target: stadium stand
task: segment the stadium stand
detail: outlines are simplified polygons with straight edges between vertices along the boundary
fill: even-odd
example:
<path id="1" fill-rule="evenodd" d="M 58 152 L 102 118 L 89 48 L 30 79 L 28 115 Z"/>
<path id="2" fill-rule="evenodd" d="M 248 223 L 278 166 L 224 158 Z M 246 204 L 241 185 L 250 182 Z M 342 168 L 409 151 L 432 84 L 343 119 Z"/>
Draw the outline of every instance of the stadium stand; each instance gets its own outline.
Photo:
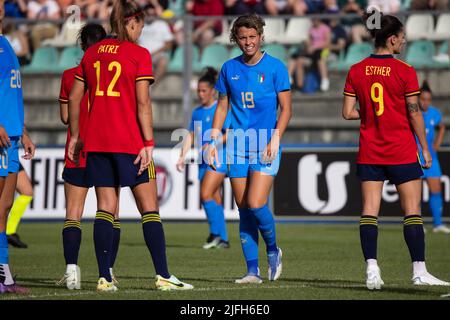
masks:
<path id="1" fill-rule="evenodd" d="M 409 16 L 406 23 L 405 27 L 406 31 L 406 36 L 408 41 L 427 39 L 429 35 L 433 33 L 434 27 L 434 22 L 433 15 L 429 14 L 414 14 Z"/>

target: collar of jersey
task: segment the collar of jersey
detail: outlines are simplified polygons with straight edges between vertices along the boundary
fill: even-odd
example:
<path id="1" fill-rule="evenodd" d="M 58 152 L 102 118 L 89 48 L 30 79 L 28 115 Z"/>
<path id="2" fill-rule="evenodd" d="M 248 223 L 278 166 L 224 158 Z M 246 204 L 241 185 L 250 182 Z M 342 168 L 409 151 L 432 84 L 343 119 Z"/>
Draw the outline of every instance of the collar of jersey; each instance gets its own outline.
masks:
<path id="1" fill-rule="evenodd" d="M 243 59 L 243 53 L 241 56 L 241 60 L 243 64 L 244 62 L 244 65 L 251 67 L 258 65 L 262 60 L 265 57 L 266 53 L 265 51 L 262 51 L 262 55 L 260 59 L 255 63 L 254 64 L 250 64 L 246 63 Z"/>
<path id="2" fill-rule="evenodd" d="M 372 58 L 385 59 L 389 58 L 393 58 L 393 55 L 391 54 L 383 54 L 379 55 L 375 54 L 371 54 L 370 57 Z"/>

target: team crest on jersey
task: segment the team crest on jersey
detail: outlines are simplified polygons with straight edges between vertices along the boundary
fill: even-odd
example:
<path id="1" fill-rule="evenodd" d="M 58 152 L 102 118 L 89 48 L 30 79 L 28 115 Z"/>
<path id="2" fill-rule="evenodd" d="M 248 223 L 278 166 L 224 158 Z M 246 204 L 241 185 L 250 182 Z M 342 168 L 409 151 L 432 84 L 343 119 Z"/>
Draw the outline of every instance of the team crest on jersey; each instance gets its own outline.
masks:
<path id="1" fill-rule="evenodd" d="M 265 79 L 265 75 L 263 74 L 258 74 L 258 81 L 259 83 L 263 83 Z"/>

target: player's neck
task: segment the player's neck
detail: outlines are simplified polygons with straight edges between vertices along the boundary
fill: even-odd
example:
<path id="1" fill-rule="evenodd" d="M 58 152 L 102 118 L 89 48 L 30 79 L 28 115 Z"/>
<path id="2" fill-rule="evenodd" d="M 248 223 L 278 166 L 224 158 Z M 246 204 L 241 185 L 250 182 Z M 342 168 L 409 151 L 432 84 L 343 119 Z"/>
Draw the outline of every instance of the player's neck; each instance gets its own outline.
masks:
<path id="1" fill-rule="evenodd" d="M 244 62 L 249 65 L 254 65 L 258 63 L 262 57 L 264 52 L 258 51 L 252 56 L 248 56 L 244 55 L 243 58 Z"/>
<path id="2" fill-rule="evenodd" d="M 386 48 L 377 48 L 375 51 L 375 55 L 393 55 L 393 53 L 390 49 Z"/>

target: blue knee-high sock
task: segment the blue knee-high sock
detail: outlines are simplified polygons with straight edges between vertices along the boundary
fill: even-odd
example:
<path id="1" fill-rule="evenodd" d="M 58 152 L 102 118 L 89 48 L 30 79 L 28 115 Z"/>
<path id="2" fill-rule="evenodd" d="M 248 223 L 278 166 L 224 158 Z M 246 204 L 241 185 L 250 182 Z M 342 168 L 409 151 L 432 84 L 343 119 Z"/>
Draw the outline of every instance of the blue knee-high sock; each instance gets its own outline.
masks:
<path id="1" fill-rule="evenodd" d="M 113 229 L 114 215 L 108 212 L 102 210 L 98 210 L 95 217 L 94 226 L 94 234 L 93 232 L 95 251 L 96 255 L 99 269 L 99 277 L 105 278 L 108 282 L 112 282 L 110 271 L 109 269 L 111 264 L 111 251 L 113 239 Z"/>
<path id="2" fill-rule="evenodd" d="M 219 235 L 223 241 L 228 241 L 228 237 L 226 228 L 226 224 L 224 214 L 224 207 L 213 200 L 209 200 L 202 203 L 206 213 L 210 227 L 210 233 L 215 235 Z"/>
<path id="3" fill-rule="evenodd" d="M 363 253 L 365 260 L 372 259 L 377 259 L 377 248 L 378 228 L 377 217 L 365 215 L 360 217 L 360 240 Z"/>
<path id="4" fill-rule="evenodd" d="M 247 266 L 247 270 L 249 274 L 259 274 L 258 265 L 258 227 L 256 219 L 250 210 L 246 208 L 239 208 L 240 222 L 239 227 L 241 244 L 243 252 L 246 262 Z"/>
<path id="5" fill-rule="evenodd" d="M 6 232 L 4 231 L 0 233 L 0 264 L 9 264 L 9 259 L 8 244 L 6 234 Z"/>
<path id="6" fill-rule="evenodd" d="M 416 262 L 425 261 L 425 237 L 423 227 L 423 221 L 421 215 L 409 215 L 404 218 L 404 229 L 403 227 L 405 241 L 406 241 L 410 254 L 412 262 Z"/>
<path id="7" fill-rule="evenodd" d="M 276 237 L 275 222 L 272 214 L 267 205 L 262 206 L 264 207 L 250 209 L 250 210 L 257 220 L 259 230 L 266 244 L 266 251 L 269 252 L 277 251 Z"/>
<path id="8" fill-rule="evenodd" d="M 62 229 L 63 244 L 64 256 L 66 264 L 77 264 L 82 235 L 81 225 L 80 221 L 66 219 L 64 223 L 63 230 Z"/>
<path id="9" fill-rule="evenodd" d="M 120 221 L 119 219 L 115 219 L 113 223 L 113 238 L 111 252 L 111 258 L 110 260 L 111 264 L 110 266 L 112 269 L 115 263 L 119 247 L 121 231 L 120 225 Z"/>
<path id="10" fill-rule="evenodd" d="M 213 200 L 208 200 L 210 201 L 206 201 L 202 202 L 207 218 L 209 225 L 211 235 L 212 234 L 218 236 L 220 232 L 218 224 L 218 220 L 216 207 L 217 205 L 215 201 Z"/>
<path id="11" fill-rule="evenodd" d="M 156 274 L 166 278 L 170 277 L 167 264 L 165 239 L 164 232 L 160 217 L 158 212 L 154 211 L 150 212 L 146 212 L 142 214 L 142 224 L 145 241 L 148 248 L 150 252 L 156 273 Z"/>
<path id="12" fill-rule="evenodd" d="M 432 213 L 433 217 L 433 222 L 435 227 L 440 226 L 442 223 L 442 215 L 443 201 L 441 192 L 437 193 L 432 193 L 430 194 L 429 203 L 430 209 Z"/>

